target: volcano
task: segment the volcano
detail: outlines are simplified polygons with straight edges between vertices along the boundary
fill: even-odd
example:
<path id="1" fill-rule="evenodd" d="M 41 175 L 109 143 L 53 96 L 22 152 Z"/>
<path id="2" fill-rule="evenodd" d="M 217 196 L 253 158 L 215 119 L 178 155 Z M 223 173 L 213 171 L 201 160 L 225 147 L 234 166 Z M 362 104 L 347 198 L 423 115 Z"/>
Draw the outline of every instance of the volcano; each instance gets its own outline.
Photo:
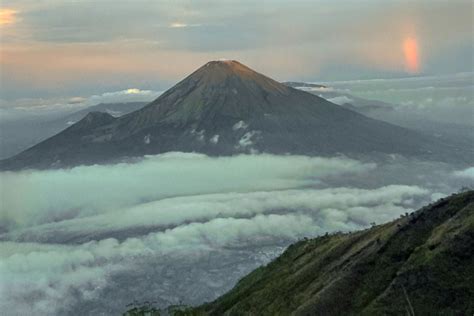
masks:
<path id="1" fill-rule="evenodd" d="M 1 161 L 1 169 L 46 168 L 69 167 L 84 164 L 108 163 L 128 158 L 174 151 L 205 153 L 209 155 L 232 155 L 242 153 L 259 153 L 315 155 L 391 153 L 443 160 L 456 150 L 419 133 L 367 117 L 339 106 L 312 94 L 289 87 L 259 73 L 236 61 L 210 61 L 143 108 L 118 118 L 105 113 L 91 112 L 80 121 L 54 136 L 11 158 Z"/>

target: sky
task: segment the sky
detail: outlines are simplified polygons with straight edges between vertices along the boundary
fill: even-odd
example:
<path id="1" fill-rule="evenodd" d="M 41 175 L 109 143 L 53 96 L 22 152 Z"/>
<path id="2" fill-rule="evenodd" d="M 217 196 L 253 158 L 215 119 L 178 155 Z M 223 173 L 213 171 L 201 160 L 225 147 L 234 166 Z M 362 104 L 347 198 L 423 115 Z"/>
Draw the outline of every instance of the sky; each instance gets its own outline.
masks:
<path id="1" fill-rule="evenodd" d="M 14 100 L 22 98 L 77 97 L 131 89 L 162 91 L 210 60 L 222 58 L 235 59 L 278 80 L 324 81 L 446 74 L 473 71 L 473 22 L 471 1 L 459 0 L 378 1 L 374 0 L 354 1 L 347 0 L 289 1 L 110 1 L 2 0 L 0 4 L 0 91 L 2 100 Z"/>

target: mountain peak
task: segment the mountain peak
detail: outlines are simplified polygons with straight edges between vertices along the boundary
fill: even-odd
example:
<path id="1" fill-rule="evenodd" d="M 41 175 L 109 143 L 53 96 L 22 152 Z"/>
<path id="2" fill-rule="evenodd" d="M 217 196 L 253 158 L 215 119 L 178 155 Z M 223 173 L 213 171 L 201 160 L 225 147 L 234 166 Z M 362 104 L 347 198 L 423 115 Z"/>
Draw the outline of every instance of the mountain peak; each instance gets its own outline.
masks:
<path id="1" fill-rule="evenodd" d="M 140 128 L 155 125 L 158 121 L 185 125 L 199 122 L 198 125 L 212 125 L 219 120 L 219 124 L 234 124 L 240 120 L 247 120 L 251 117 L 255 118 L 271 112 L 276 108 L 276 104 L 291 104 L 295 102 L 286 101 L 292 89 L 264 75 L 257 72 L 235 60 L 214 60 L 206 63 L 175 86 L 164 93 L 157 99 L 143 109 L 143 118 L 134 125 Z M 304 93 L 294 90 L 293 93 Z M 227 122 L 229 119 L 236 122 Z"/>
<path id="2" fill-rule="evenodd" d="M 250 68 L 235 60 L 221 59 L 217 60 L 210 61 L 203 66 L 204 67 L 221 67 L 229 69 L 238 71 L 239 70 L 244 70 L 254 72 Z"/>
<path id="3" fill-rule="evenodd" d="M 288 94 L 290 88 L 258 72 L 235 60 L 214 60 L 206 63 L 182 81 L 176 86 L 181 90 L 196 89 L 205 93 L 208 98 L 210 89 L 213 95 L 218 89 L 221 98 L 226 91 L 230 97 L 234 97 L 235 91 L 242 93 L 249 93 L 253 90 L 252 94 L 257 95 L 268 94 L 275 95 Z"/>
<path id="4" fill-rule="evenodd" d="M 221 64 L 234 65 L 239 64 L 241 63 L 236 60 L 228 59 L 220 59 L 216 60 L 212 60 L 208 62 L 208 64 L 210 63 Z"/>
<path id="5" fill-rule="evenodd" d="M 273 81 L 273 80 L 255 71 L 241 63 L 235 60 L 213 60 L 215 61 L 210 61 L 201 67 L 188 78 L 194 78 L 200 76 L 207 80 L 203 82 L 212 83 L 218 83 L 230 77 L 239 78 L 245 80 L 257 80 L 261 83 L 265 81 Z"/>

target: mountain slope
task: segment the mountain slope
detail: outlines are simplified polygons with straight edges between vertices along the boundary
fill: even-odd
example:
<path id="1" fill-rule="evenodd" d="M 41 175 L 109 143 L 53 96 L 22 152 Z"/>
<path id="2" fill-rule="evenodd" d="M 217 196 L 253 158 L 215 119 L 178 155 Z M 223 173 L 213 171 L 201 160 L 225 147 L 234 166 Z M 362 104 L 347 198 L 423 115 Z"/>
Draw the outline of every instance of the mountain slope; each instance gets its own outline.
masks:
<path id="1" fill-rule="evenodd" d="M 85 117 L 89 112 L 104 112 L 116 117 L 122 116 L 129 113 L 137 110 L 143 107 L 149 103 L 147 102 L 125 102 L 123 103 L 101 103 L 75 112 L 54 121 L 53 122 L 63 123 L 63 125 L 71 125 L 79 121 Z"/>
<path id="2" fill-rule="evenodd" d="M 446 160 L 453 156 L 460 158 L 467 157 L 463 152 L 452 154 L 457 149 L 412 131 L 369 118 L 329 102 L 317 96 L 286 86 L 252 70 L 236 61 L 212 61 L 203 66 L 148 105 L 141 109 L 123 116 L 86 129 L 72 127 L 16 156 L 2 162 L 0 168 L 5 169 L 64 167 L 76 165 L 108 162 L 126 157 L 134 157 L 171 151 L 200 152 L 212 155 L 229 155 L 248 152 L 265 152 L 279 154 L 291 153 L 296 154 L 319 155 L 360 153 L 369 154 L 373 152 L 394 153 L 434 159 Z"/>
<path id="3" fill-rule="evenodd" d="M 279 257 L 269 264 L 254 271 L 244 278 L 229 292 L 215 301 L 197 308 L 178 313 L 176 315 L 400 315 L 472 315 L 474 311 L 474 190 L 449 197 L 392 222 L 362 231 L 346 234 L 337 234 L 299 242 L 291 246 Z"/>

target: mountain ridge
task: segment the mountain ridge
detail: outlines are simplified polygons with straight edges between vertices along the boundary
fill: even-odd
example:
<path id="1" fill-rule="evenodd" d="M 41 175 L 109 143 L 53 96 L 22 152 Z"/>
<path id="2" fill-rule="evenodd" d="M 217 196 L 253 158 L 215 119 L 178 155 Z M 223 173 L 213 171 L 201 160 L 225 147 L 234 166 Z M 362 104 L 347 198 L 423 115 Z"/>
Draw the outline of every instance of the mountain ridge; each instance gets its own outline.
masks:
<path id="1" fill-rule="evenodd" d="M 0 123 L 0 160 L 14 156 L 27 149 L 59 133 L 71 125 L 79 121 L 86 116 L 89 111 L 96 111 L 107 112 L 115 117 L 121 116 L 128 113 L 137 110 L 150 102 L 125 102 L 123 103 L 101 103 L 94 105 L 75 111 L 69 111 L 64 113 L 49 115 L 36 115 L 32 113 L 27 114 L 16 119 L 2 120 Z"/>
<path id="2" fill-rule="evenodd" d="M 255 270 L 239 281 L 234 288 L 214 301 L 195 308 L 178 308 L 172 315 L 361 315 L 434 315 L 471 315 L 474 311 L 474 279 L 474 191 L 470 190 L 442 199 L 393 221 L 364 230 L 347 233 L 338 233 L 300 241 L 288 247 L 286 251 L 270 263 Z"/>

